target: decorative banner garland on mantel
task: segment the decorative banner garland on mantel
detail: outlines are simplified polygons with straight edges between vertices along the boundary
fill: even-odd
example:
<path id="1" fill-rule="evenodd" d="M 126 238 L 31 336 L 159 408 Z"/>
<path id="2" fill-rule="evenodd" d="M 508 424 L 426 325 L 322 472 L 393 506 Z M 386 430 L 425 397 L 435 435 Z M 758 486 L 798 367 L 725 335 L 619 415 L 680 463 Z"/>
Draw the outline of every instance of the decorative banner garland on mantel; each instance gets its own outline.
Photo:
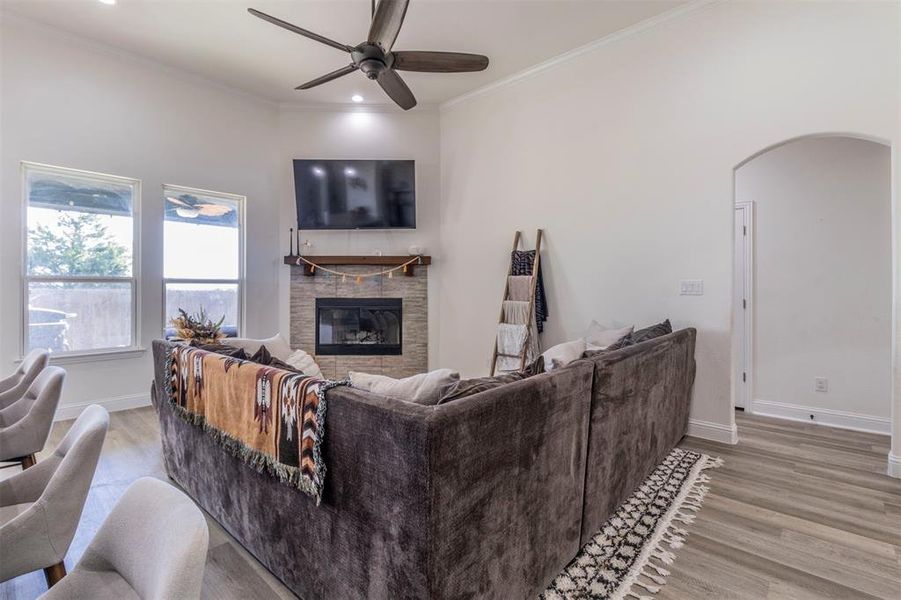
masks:
<path id="1" fill-rule="evenodd" d="M 401 270 L 406 274 L 410 266 L 415 263 L 421 265 L 423 256 L 419 255 L 390 269 L 367 273 L 360 274 L 356 273 L 349 273 L 324 267 L 302 256 L 298 256 L 295 262 L 296 266 L 303 266 L 304 263 L 309 266 L 311 274 L 315 274 L 316 270 L 342 277 L 342 281 L 346 281 L 348 276 L 355 278 L 356 283 L 360 284 L 364 278 L 374 277 L 387 275 L 391 279 L 395 271 Z"/>

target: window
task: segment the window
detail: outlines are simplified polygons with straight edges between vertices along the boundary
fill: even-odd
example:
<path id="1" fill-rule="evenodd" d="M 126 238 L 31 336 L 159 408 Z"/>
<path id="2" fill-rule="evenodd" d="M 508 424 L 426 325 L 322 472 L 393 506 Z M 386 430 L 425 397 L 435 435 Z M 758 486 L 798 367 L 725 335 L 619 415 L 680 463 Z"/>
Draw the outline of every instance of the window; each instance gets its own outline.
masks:
<path id="1" fill-rule="evenodd" d="M 24 350 L 45 349 L 53 353 L 86 353 L 135 347 L 138 337 L 137 313 L 138 279 L 136 274 L 138 261 L 136 239 L 140 184 L 138 180 L 50 166 L 22 162 L 26 213 L 24 299 Z"/>
<path id="2" fill-rule="evenodd" d="M 163 187 L 165 207 L 164 224 L 164 307 L 165 332 L 168 338 L 176 334 L 169 324 L 181 308 L 192 315 L 202 311 L 215 322 L 222 318 L 222 331 L 229 336 L 237 336 L 241 330 L 243 310 L 243 218 L 245 198 L 241 196 L 167 185 Z"/>

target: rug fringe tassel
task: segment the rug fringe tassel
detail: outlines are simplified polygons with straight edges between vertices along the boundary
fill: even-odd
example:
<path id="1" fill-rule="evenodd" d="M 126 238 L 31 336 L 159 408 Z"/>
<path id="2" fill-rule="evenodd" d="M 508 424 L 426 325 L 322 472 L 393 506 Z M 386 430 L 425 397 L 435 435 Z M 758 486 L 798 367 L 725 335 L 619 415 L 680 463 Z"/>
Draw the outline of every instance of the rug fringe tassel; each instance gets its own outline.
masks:
<path id="1" fill-rule="evenodd" d="M 645 577 L 649 579 L 656 584 L 661 585 L 661 586 L 665 584 L 665 578 L 655 573 L 653 573 L 645 569 L 640 573 Z"/>
<path id="2" fill-rule="evenodd" d="M 639 579 L 635 579 L 635 584 L 643 588 L 651 594 L 655 594 L 659 592 L 661 588 L 658 586 L 644 582 Z"/>
<path id="3" fill-rule="evenodd" d="M 695 519 L 695 515 L 687 514 L 680 512 L 673 517 L 674 519 L 683 523 L 687 525 L 691 525 Z"/>
<path id="4" fill-rule="evenodd" d="M 702 469 L 707 469 L 718 468 L 724 464 L 724 459 L 720 457 L 709 457 Z"/>
<path id="5" fill-rule="evenodd" d="M 670 571 L 654 562 L 654 559 L 665 565 L 674 564 L 675 554 L 664 548 L 665 544 L 671 549 L 677 549 L 683 546 L 688 530 L 675 524 L 676 520 L 688 526 L 696 520 L 695 513 L 699 511 L 710 488 L 706 485 L 711 479 L 707 473 L 699 473 L 690 490 L 685 496 L 683 503 L 672 517 L 672 520 L 666 528 L 657 545 L 652 551 L 648 560 L 639 574 L 654 583 L 648 583 L 636 577 L 624 597 L 640 600 L 653 600 L 653 597 L 639 594 L 639 588 L 651 594 L 657 594 L 665 583 Z M 708 470 L 722 466 L 724 462 L 722 458 L 707 457 L 700 470 Z"/>

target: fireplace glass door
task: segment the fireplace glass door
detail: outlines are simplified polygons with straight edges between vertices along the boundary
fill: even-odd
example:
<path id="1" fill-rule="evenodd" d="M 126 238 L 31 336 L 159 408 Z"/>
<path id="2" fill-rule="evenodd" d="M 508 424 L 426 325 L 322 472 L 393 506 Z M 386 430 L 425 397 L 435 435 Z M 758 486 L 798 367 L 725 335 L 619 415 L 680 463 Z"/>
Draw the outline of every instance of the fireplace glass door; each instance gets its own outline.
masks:
<path id="1" fill-rule="evenodd" d="M 346 298 L 316 298 L 316 355 L 400 355 L 402 351 L 402 298 L 388 298 L 352 299 Z"/>

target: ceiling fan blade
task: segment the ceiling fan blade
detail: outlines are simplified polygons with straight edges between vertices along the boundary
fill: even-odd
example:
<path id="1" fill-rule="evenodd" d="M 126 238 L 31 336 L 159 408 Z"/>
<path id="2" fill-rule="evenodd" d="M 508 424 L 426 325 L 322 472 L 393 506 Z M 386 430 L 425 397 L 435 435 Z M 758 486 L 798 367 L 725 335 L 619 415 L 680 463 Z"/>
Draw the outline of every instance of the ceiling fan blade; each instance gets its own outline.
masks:
<path id="1" fill-rule="evenodd" d="M 327 45 L 342 51 L 351 52 L 353 48 L 297 26 L 252 8 L 247 8 L 249 13 L 259 18 L 300 35 Z"/>
<path id="2" fill-rule="evenodd" d="M 489 63 L 488 57 L 482 55 L 452 52 L 414 51 L 399 51 L 392 53 L 394 59 L 393 68 L 405 71 L 411 71 L 441 73 L 470 72 L 485 70 Z"/>
<path id="3" fill-rule="evenodd" d="M 395 103 L 405 110 L 413 108 L 417 103 L 415 98 L 412 93 L 403 80 L 393 69 L 385 69 L 379 75 L 377 81 L 382 88 Z"/>
<path id="4" fill-rule="evenodd" d="M 341 77 L 355 71 L 358 67 L 354 63 L 334 71 L 298 86 L 294 89 L 299 90 L 304 90 L 309 89 Z"/>
<path id="5" fill-rule="evenodd" d="M 390 51 L 397 37 L 404 20 L 409 0 L 380 0 L 374 14 L 368 36 L 368 42 L 380 45 L 385 52 Z"/>
<path id="6" fill-rule="evenodd" d="M 173 197 L 166 197 L 166 200 L 174 204 L 179 205 L 183 207 L 187 207 L 191 208 L 193 206 L 177 198 Z"/>
<path id="7" fill-rule="evenodd" d="M 197 207 L 201 215 L 209 217 L 218 217 L 223 216 L 229 213 L 233 210 L 231 207 L 214 204 L 199 204 Z"/>

